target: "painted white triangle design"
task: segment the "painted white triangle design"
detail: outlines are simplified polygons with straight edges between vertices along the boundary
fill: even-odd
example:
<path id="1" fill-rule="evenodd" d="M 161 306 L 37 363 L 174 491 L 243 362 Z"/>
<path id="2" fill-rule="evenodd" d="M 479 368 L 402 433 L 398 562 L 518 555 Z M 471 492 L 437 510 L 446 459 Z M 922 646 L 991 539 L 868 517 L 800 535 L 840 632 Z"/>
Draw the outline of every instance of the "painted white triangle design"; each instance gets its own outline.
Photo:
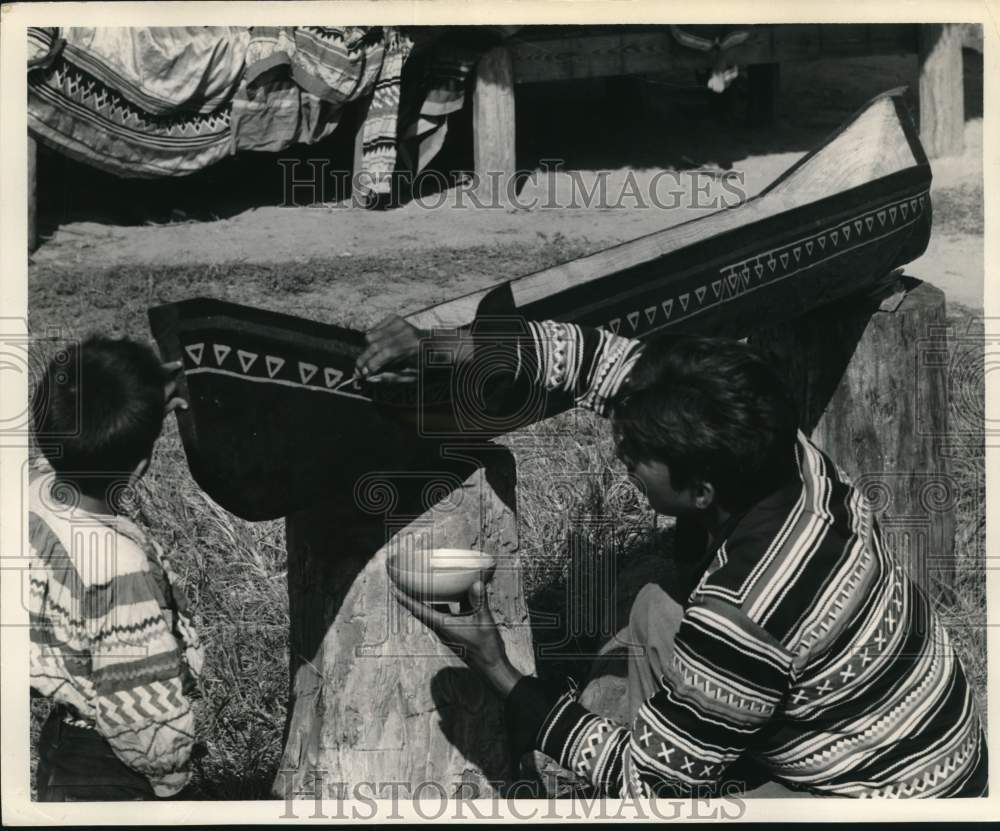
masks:
<path id="1" fill-rule="evenodd" d="M 897 213 L 897 209 L 894 205 L 888 209 L 889 211 L 890 221 L 895 224 Z"/>
<path id="2" fill-rule="evenodd" d="M 671 317 L 673 301 L 671 298 L 670 300 L 666 300 L 661 303 L 661 307 L 663 310 L 667 319 Z"/>
<path id="3" fill-rule="evenodd" d="M 223 344 L 216 344 L 212 346 L 217 365 L 221 366 L 225 359 L 231 351 L 231 347 Z"/>
<path id="4" fill-rule="evenodd" d="M 318 370 L 317 366 L 312 364 L 299 361 L 299 371 L 301 380 L 303 384 L 308 384 L 309 382 L 315 375 Z"/>
<path id="5" fill-rule="evenodd" d="M 627 319 L 630 324 L 633 331 L 637 329 L 639 318 L 639 311 L 634 311 L 627 314 Z"/>
<path id="6" fill-rule="evenodd" d="M 743 280 L 744 284 L 749 284 L 750 272 L 749 268 L 746 264 L 742 270 L 741 270 L 740 274 Z"/>
<path id="7" fill-rule="evenodd" d="M 767 264 L 772 272 L 774 271 L 777 265 L 777 260 L 772 256 L 768 258 Z"/>
<path id="8" fill-rule="evenodd" d="M 925 203 L 925 197 L 926 196 L 922 195 L 917 198 L 921 207 L 923 207 Z"/>
<path id="9" fill-rule="evenodd" d="M 755 272 L 758 279 L 761 278 L 764 271 L 764 266 L 758 262 L 755 266 Z"/>
<path id="10" fill-rule="evenodd" d="M 654 304 L 653 306 L 647 307 L 644 311 L 648 324 L 652 325 L 655 319 L 657 311 L 657 308 Z"/>
<path id="11" fill-rule="evenodd" d="M 689 302 L 689 293 L 685 293 L 681 295 L 680 294 L 679 298 L 682 308 L 685 312 L 687 310 Z"/>
<path id="12" fill-rule="evenodd" d="M 735 272 L 731 272 L 727 277 L 727 280 L 730 286 L 731 290 L 735 290 L 738 278 L 737 274 Z"/>
<path id="13" fill-rule="evenodd" d="M 805 244 L 807 254 L 811 255 L 813 248 L 813 242 L 811 241 L 806 241 Z"/>
<path id="14" fill-rule="evenodd" d="M 821 249 L 825 249 L 825 244 L 826 240 L 825 235 L 817 238 L 817 242 L 819 245 Z"/>
<path id="15" fill-rule="evenodd" d="M 841 228 L 841 232 L 843 233 L 845 240 L 850 240 L 851 228 L 849 225 L 846 225 Z"/>
<path id="16" fill-rule="evenodd" d="M 609 327 L 613 334 L 618 334 L 620 327 L 621 322 L 620 318 L 616 318 L 609 321 Z"/>
<path id="17" fill-rule="evenodd" d="M 267 355 L 265 359 L 267 371 L 270 378 L 274 378 L 278 371 L 284 366 L 285 362 L 283 358 Z"/>
<path id="18" fill-rule="evenodd" d="M 801 257 L 801 246 L 796 246 L 792 251 L 795 258 L 796 262 L 799 262 Z"/>
<path id="19" fill-rule="evenodd" d="M 908 215 L 909 209 L 908 204 L 904 202 L 899 205 L 903 218 L 906 219 Z"/>
<path id="20" fill-rule="evenodd" d="M 702 303 L 704 299 L 707 290 L 705 286 L 701 286 L 694 291 L 699 302 Z"/>
<path id="21" fill-rule="evenodd" d="M 839 243 L 839 232 L 835 230 L 830 233 L 830 237 L 832 241 L 835 246 Z"/>
<path id="22" fill-rule="evenodd" d="M 779 255 L 779 259 L 781 262 L 783 268 L 787 268 L 788 263 L 790 258 L 789 254 L 786 252 L 784 252 Z"/>
<path id="23" fill-rule="evenodd" d="M 238 348 L 237 353 L 243 372 L 248 373 L 250 369 L 258 358 L 260 356 L 256 353 L 252 353 Z"/>
<path id="24" fill-rule="evenodd" d="M 865 223 L 869 230 L 871 230 L 873 226 L 874 222 L 874 221 L 873 217 L 869 216 L 865 218 Z"/>
<path id="25" fill-rule="evenodd" d="M 917 211 L 918 204 L 918 200 L 916 199 L 911 199 L 910 201 L 910 205 L 911 209 L 915 212 Z"/>
<path id="26" fill-rule="evenodd" d="M 326 367 L 324 370 L 324 382 L 326 387 L 328 388 L 332 387 L 340 381 L 344 374 L 342 371 L 332 368 Z"/>
<path id="27" fill-rule="evenodd" d="M 858 219 L 854 223 L 855 228 L 859 234 L 861 234 L 863 225 L 862 220 Z"/>
<path id="28" fill-rule="evenodd" d="M 200 365 L 203 357 L 204 349 L 204 343 L 198 343 L 196 344 L 190 344 L 185 347 L 185 351 L 196 365 Z"/>
<path id="29" fill-rule="evenodd" d="M 716 280 L 711 283 L 713 291 L 716 298 L 719 298 L 721 290 L 722 282 L 721 280 Z"/>
<path id="30" fill-rule="evenodd" d="M 877 212 L 877 216 L 879 220 L 881 225 L 884 226 L 886 221 L 886 210 L 881 210 Z"/>

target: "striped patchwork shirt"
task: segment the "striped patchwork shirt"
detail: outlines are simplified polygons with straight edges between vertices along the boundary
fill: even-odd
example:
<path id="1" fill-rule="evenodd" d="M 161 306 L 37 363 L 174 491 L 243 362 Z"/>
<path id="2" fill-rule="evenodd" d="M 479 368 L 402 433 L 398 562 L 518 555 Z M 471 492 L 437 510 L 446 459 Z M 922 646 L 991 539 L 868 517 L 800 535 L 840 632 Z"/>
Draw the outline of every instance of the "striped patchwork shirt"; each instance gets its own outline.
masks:
<path id="1" fill-rule="evenodd" d="M 827 457 L 800 433 L 797 444 L 799 477 L 727 524 L 706 570 L 688 598 L 672 656 L 657 692 L 642 704 L 632 724 L 618 724 L 584 709 L 574 692 L 554 694 L 535 678 L 522 678 L 506 702 L 512 732 L 611 796 L 674 795 L 718 786 L 735 759 L 749 753 L 787 786 L 822 794 L 858 797 L 937 797 L 981 794 L 985 787 L 987 745 L 964 671 L 933 608 L 884 545 L 871 506 Z M 640 354 L 640 343 L 600 330 L 549 322 L 529 322 L 527 335 L 510 341 L 516 371 L 547 390 L 571 393 L 577 404 L 607 415 L 612 398 Z"/>
<path id="2" fill-rule="evenodd" d="M 182 595 L 172 583 L 169 563 L 161 548 L 125 517 L 92 514 L 59 501 L 59 487 L 50 468 L 39 466 L 30 475 L 29 533 L 30 565 L 30 683 L 37 692 L 68 709 L 74 720 L 97 729 L 124 763 L 148 778 L 157 796 L 171 796 L 189 782 L 189 763 L 194 741 L 194 720 L 188 693 L 193 689 L 202 665 L 202 652 Z"/>

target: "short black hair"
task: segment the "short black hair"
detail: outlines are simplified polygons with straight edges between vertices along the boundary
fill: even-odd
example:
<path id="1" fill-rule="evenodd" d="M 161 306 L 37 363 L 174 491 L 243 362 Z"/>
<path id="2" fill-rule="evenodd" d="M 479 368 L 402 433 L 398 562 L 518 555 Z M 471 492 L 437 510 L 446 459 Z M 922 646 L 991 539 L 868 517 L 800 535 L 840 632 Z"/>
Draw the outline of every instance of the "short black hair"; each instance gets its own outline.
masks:
<path id="1" fill-rule="evenodd" d="M 697 479 L 713 483 L 718 501 L 729 510 L 744 510 L 794 476 L 798 418 L 796 405 L 786 386 L 764 355 L 745 343 L 725 338 L 665 336 L 646 343 L 626 381 L 612 403 L 612 421 L 619 458 L 634 462 L 657 460 L 670 467 L 672 486 L 683 489 Z"/>
<path id="2" fill-rule="evenodd" d="M 49 363 L 33 394 L 32 407 L 36 441 L 55 471 L 76 482 L 82 491 L 89 493 L 106 488 L 108 481 L 123 478 L 133 471 L 138 463 L 149 456 L 162 428 L 164 417 L 164 389 L 166 374 L 153 350 L 147 345 L 131 340 L 92 335 L 81 344 L 72 346 Z"/>

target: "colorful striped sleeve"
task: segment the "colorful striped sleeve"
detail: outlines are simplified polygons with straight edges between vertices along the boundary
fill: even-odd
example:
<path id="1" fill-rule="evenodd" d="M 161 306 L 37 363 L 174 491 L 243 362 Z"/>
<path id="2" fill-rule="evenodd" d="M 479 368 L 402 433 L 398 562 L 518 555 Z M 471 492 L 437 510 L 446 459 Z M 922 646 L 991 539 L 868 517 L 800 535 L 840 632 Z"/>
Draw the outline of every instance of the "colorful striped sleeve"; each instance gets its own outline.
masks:
<path id="1" fill-rule="evenodd" d="M 511 318 L 503 321 L 489 320 L 477 328 L 477 361 L 484 370 L 487 362 L 512 374 L 514 381 L 526 382 L 532 387 L 554 395 L 569 395 L 576 405 L 607 417 L 613 397 L 633 366 L 640 352 L 639 341 L 615 335 L 603 329 L 549 321 L 527 321 L 520 318 Z"/>
<path id="2" fill-rule="evenodd" d="M 774 639 L 742 614 L 735 606 L 713 601 L 688 608 L 675 641 L 672 663 L 661 681 L 662 687 L 642 705 L 631 725 L 621 725 L 586 710 L 571 693 L 563 696 L 546 716 L 537 735 L 537 747 L 564 767 L 586 779 L 602 792 L 614 796 L 673 796 L 700 792 L 698 788 L 713 787 L 724 780 L 726 769 L 752 745 L 757 734 L 769 722 L 790 686 L 791 657 Z"/>

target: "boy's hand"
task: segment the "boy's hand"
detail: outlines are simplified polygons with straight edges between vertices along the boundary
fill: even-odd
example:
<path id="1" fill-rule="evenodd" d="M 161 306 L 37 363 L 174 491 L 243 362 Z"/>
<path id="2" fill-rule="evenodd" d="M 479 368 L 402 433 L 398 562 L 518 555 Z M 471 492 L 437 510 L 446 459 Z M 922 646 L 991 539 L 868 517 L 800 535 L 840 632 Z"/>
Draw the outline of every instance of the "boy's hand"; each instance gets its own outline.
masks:
<path id="1" fill-rule="evenodd" d="M 522 676 L 511 664 L 506 654 L 504 645 L 486 599 L 484 584 L 478 580 L 469 590 L 469 602 L 474 610 L 471 615 L 459 616 L 444 614 L 411 597 L 393 586 L 393 591 L 397 601 L 404 606 L 419 620 L 436 632 L 443 642 L 447 645 L 472 668 L 483 674 L 502 696 L 506 697 Z"/>
<path id="2" fill-rule="evenodd" d="M 168 379 L 164 392 L 165 409 L 164 414 L 165 417 L 177 409 L 186 410 L 190 408 L 188 402 L 179 396 L 175 395 L 177 387 L 177 380 L 176 375 L 181 369 L 183 365 L 182 361 L 178 360 L 176 361 L 163 363 L 162 367 Z"/>

